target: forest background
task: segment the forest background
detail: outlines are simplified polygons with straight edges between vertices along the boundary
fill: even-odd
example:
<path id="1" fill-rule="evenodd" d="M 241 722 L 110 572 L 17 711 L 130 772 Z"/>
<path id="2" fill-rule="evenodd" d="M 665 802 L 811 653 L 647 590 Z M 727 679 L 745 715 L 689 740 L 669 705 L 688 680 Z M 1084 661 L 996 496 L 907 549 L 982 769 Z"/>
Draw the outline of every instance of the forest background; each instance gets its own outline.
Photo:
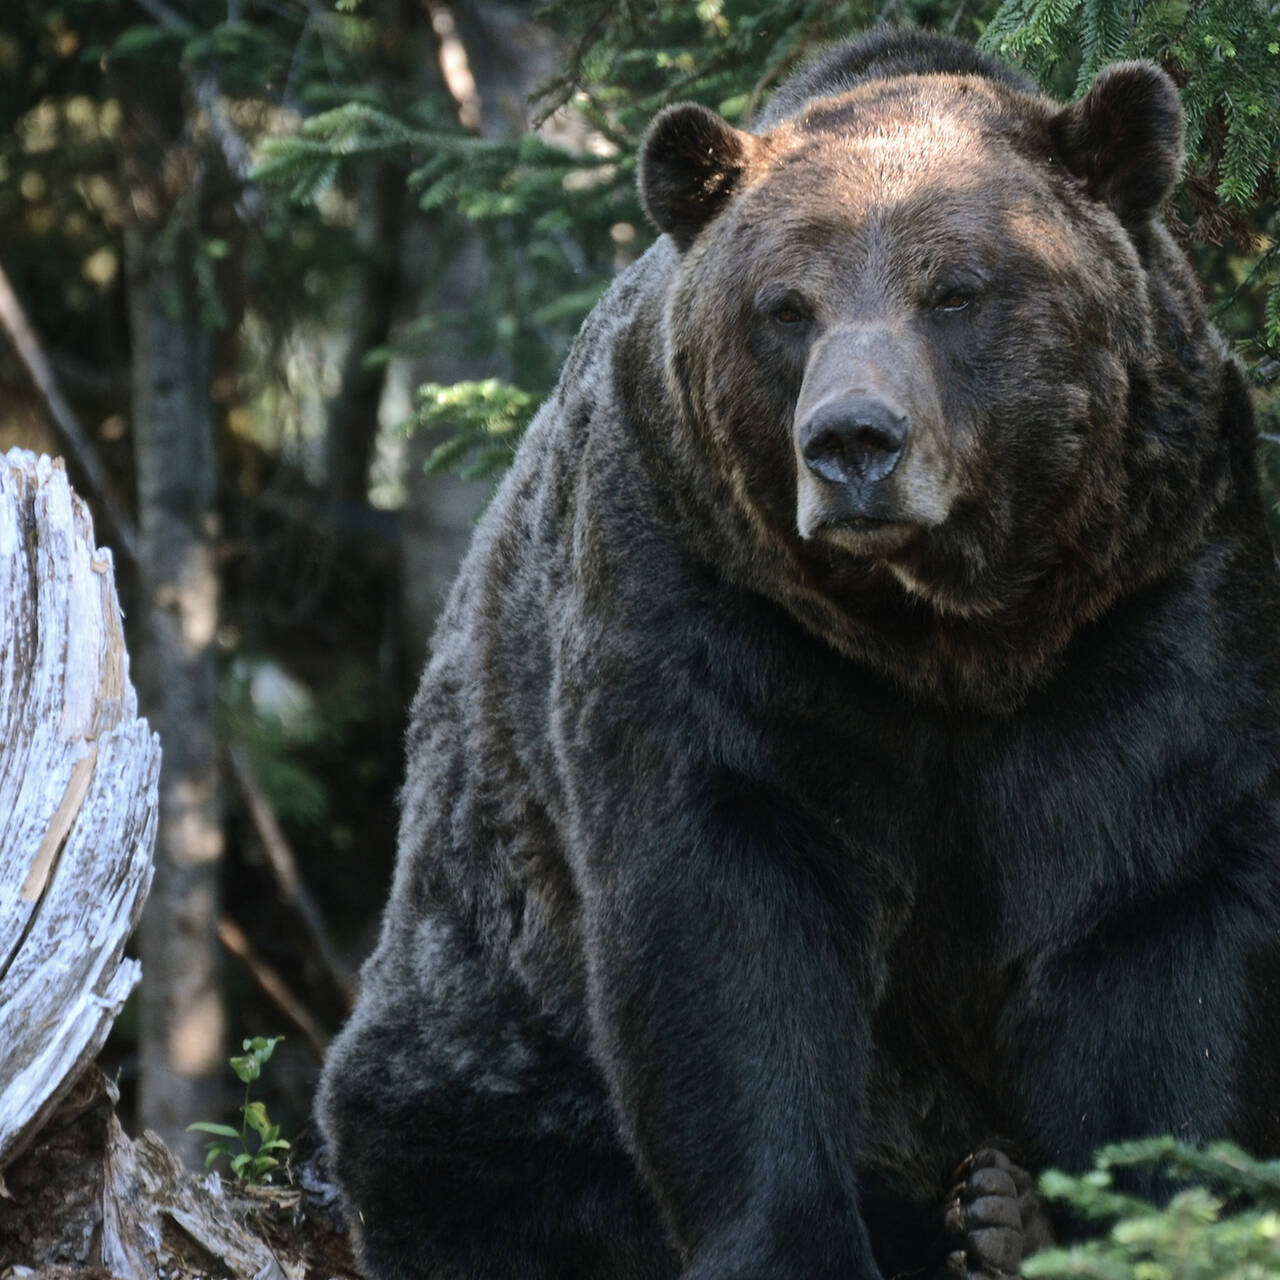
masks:
<path id="1" fill-rule="evenodd" d="M 1257 387 L 1270 483 L 1280 470 L 1280 5 L 1262 0 L 697 0 L 558 0 L 544 5 L 466 0 L 10 0 L 0 18 L 0 330 L 0 452 L 14 445 L 62 455 L 115 556 L 136 684 L 165 751 L 156 880 L 137 942 L 145 976 L 105 1050 L 131 1128 L 152 1127 L 195 1164 L 202 1144 L 190 1121 L 236 1119 L 237 1085 L 225 1062 L 247 1036 L 285 1034 L 257 1093 L 290 1135 L 305 1129 L 320 1056 L 346 1010 L 390 880 L 404 718 L 438 608 L 478 511 L 538 401 L 549 391 L 578 324 L 611 279 L 652 241 L 634 194 L 634 152 L 653 113 L 669 101 L 700 100 L 743 124 L 778 81 L 823 43 L 880 23 L 955 32 L 1022 66 L 1059 97 L 1076 96 L 1106 61 L 1141 56 L 1162 63 L 1184 90 L 1189 162 L 1166 214 Z"/>

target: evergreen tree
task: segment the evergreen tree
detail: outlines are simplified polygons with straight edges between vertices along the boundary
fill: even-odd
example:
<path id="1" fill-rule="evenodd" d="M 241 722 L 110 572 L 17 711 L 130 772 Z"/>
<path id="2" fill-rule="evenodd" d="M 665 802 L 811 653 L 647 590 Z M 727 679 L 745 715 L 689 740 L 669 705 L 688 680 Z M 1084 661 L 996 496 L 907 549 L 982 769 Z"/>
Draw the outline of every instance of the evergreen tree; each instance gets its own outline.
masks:
<path id="1" fill-rule="evenodd" d="M 1081 1220 L 1093 1223 L 1098 1235 L 1084 1242 L 1035 1254 L 1022 1265 L 1027 1280 L 1275 1280 L 1280 1274 L 1280 1161 L 1257 1161 L 1230 1143 L 1200 1149 L 1165 1137 L 1111 1146 L 1100 1152 L 1094 1170 L 1078 1178 L 1050 1172 L 1041 1178 L 1040 1192 Z M 1137 1171 L 1158 1173 L 1175 1189 L 1166 1204 L 1158 1204 L 1116 1188 L 1115 1179 Z"/>

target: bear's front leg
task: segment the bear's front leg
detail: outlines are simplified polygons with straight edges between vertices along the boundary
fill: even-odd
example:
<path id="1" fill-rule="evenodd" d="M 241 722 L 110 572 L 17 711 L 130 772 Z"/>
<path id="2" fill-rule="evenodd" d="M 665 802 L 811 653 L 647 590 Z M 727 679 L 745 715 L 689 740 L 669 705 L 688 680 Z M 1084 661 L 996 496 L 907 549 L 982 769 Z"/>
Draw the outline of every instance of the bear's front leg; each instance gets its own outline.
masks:
<path id="1" fill-rule="evenodd" d="M 1000 1035 L 1012 1048 L 1006 1066 L 1011 1091 L 1019 1103 L 1025 1126 L 1024 1138 L 1044 1163 L 1077 1173 L 1091 1166 L 1094 1151 L 1107 1143 L 1168 1134 L 1192 1143 L 1230 1136 L 1248 1142 L 1252 1135 L 1232 1131 L 1250 1001 L 1250 956 L 1265 936 L 1263 915 L 1240 910 L 1238 903 L 1266 901 L 1270 885 L 1248 882 L 1254 868 L 1267 866 L 1264 856 L 1234 858 L 1219 856 L 1214 876 L 1201 876 L 1157 898 L 1120 910 L 1065 952 L 1039 957 L 1005 1012 Z M 1171 1189 L 1152 1173 L 1133 1172 L 1125 1177 L 1132 1189 L 1161 1198 Z"/>
<path id="2" fill-rule="evenodd" d="M 857 1176 L 869 1051 L 868 1015 L 877 943 L 875 898 L 854 855 L 809 818 L 755 784 L 711 773 L 677 778 L 656 762 L 643 793 L 598 806 L 584 849 L 583 907 L 595 1052 L 609 1084 L 625 1139 L 664 1211 L 685 1266 L 684 1280 L 876 1280 L 878 1273 L 858 1206 Z"/>

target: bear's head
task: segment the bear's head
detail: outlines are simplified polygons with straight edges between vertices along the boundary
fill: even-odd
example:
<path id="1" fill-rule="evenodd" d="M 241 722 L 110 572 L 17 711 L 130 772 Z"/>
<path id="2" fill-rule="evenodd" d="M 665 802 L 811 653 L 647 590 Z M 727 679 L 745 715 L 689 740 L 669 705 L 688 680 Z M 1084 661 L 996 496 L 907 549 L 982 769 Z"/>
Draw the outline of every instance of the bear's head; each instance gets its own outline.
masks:
<path id="1" fill-rule="evenodd" d="M 915 74 L 865 82 L 835 96 L 814 97 L 760 133 L 738 130 L 701 105 L 672 106 L 656 118 L 640 155 L 639 182 L 645 210 L 681 255 L 665 297 L 664 375 L 685 436 L 728 494 L 743 573 L 835 643 L 952 704 L 997 709 L 1016 701 L 1045 674 L 1077 628 L 1151 575 L 1202 526 L 1221 475 L 1215 405 L 1222 360 L 1183 262 L 1155 218 L 1181 166 L 1182 118 L 1175 86 L 1157 67 L 1131 62 L 1102 71 L 1081 101 L 1065 107 L 1007 80 L 981 74 Z"/>

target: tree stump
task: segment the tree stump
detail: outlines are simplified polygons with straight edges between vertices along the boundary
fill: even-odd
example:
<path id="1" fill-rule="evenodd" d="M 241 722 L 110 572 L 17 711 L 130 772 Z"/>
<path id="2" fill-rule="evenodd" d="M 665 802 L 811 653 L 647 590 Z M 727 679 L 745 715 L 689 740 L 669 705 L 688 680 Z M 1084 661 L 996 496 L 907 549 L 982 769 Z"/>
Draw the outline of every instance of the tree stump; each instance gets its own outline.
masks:
<path id="1" fill-rule="evenodd" d="M 122 954 L 150 887 L 158 808 L 160 742 L 136 712 L 109 550 L 95 549 L 89 513 L 70 490 L 62 463 L 16 450 L 0 457 L 0 1276 L 56 1280 L 183 1280 L 320 1280 L 355 1275 L 345 1222 L 320 1154 L 290 1164 L 284 1186 L 224 1186 L 216 1173 L 203 1177 L 187 1170 L 154 1134 L 130 1141 L 116 1118 L 114 1089 L 91 1064 L 141 970 Z"/>
<path id="2" fill-rule="evenodd" d="M 93 1060 L 140 973 L 138 963 L 122 956 L 151 884 L 161 746 L 137 713 L 109 550 L 95 548 L 91 517 L 72 492 L 62 462 L 15 450 L 0 458 L 0 1170 L 22 1151 Z"/>

